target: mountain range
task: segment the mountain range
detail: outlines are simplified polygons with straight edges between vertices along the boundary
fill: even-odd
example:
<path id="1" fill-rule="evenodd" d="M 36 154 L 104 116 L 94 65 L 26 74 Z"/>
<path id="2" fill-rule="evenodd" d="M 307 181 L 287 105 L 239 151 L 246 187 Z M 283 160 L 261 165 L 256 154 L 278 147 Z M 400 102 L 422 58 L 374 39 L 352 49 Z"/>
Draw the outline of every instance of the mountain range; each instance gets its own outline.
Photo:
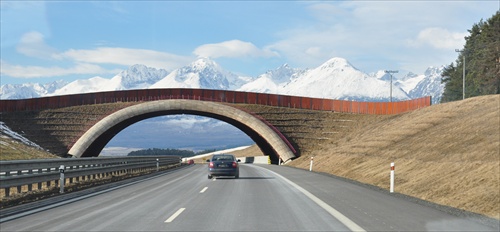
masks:
<path id="1" fill-rule="evenodd" d="M 218 89 L 267 93 L 360 101 L 391 101 L 390 83 L 393 79 L 392 96 L 394 101 L 412 99 L 431 95 L 434 103 L 439 103 L 444 89 L 441 79 L 442 68 L 429 67 L 424 74 L 408 73 L 400 78 L 392 76 L 383 70 L 369 74 L 360 71 L 343 58 L 332 58 L 316 68 L 306 69 L 293 68 L 286 64 L 255 77 L 237 75 L 222 68 L 219 64 L 208 58 L 200 58 L 186 66 L 169 72 L 163 69 L 157 69 L 138 64 L 132 66 L 111 78 L 95 77 L 68 82 L 62 80 L 45 84 L 33 83 L 1 85 L 0 90 L 0 99 L 20 99 L 103 91 L 156 88 L 193 88 Z M 103 155 L 124 155 L 133 150 L 152 148 L 164 148 L 185 149 L 197 151 L 209 149 L 224 149 L 254 144 L 252 140 L 238 129 L 227 123 L 214 119 L 190 115 L 170 115 L 143 120 L 126 128 L 115 136 L 101 153 Z"/>
<path id="2" fill-rule="evenodd" d="M 76 80 L 69 83 L 63 80 L 45 84 L 36 83 L 14 84 L 7 84 L 0 87 L 0 99 L 19 99 L 92 92 L 135 89 L 160 88 L 194 88 L 217 89 L 269 93 L 334 99 L 364 101 L 391 101 L 391 75 L 383 70 L 369 74 L 363 72 L 357 69 L 345 59 L 336 57 L 327 61 L 318 67 L 309 69 L 293 68 L 286 64 L 255 77 L 244 76 L 238 75 L 224 69 L 214 61 L 208 58 L 200 58 L 188 65 L 169 72 L 164 69 L 157 69 L 138 64 L 132 66 L 109 79 L 97 76 L 87 79 Z M 400 78 L 392 76 L 392 101 L 408 100 L 425 96 L 432 96 L 434 103 L 439 103 L 445 86 L 441 83 L 441 74 L 444 67 L 430 67 L 422 74 L 409 73 Z"/>

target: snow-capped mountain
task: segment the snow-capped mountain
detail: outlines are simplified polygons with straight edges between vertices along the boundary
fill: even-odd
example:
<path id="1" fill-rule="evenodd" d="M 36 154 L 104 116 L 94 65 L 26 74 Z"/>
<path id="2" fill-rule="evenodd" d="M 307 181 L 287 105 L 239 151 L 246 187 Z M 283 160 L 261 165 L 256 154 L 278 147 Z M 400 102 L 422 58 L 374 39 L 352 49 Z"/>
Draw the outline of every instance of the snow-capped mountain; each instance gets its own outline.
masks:
<path id="1" fill-rule="evenodd" d="M 404 76 L 398 79 L 393 77 L 393 81 L 394 85 L 403 90 L 412 99 L 419 98 L 425 96 L 432 96 L 432 104 L 436 104 L 440 102 L 442 94 L 443 94 L 445 85 L 440 81 L 442 80 L 441 73 L 443 72 L 444 66 L 438 67 L 431 67 L 426 70 L 424 74 L 419 75 L 411 72 L 408 73 Z M 382 70 L 376 73 L 377 78 L 385 80 L 390 81 L 390 76 Z"/>
<path id="2" fill-rule="evenodd" d="M 142 89 L 147 88 L 165 77 L 169 74 L 167 70 L 163 69 L 157 69 L 138 64 L 137 64 L 132 66 L 128 69 L 122 72 L 113 78 L 121 79 L 121 84 L 124 89 Z"/>
<path id="3" fill-rule="evenodd" d="M 198 88 L 231 90 L 270 93 L 347 100 L 370 101 L 390 101 L 390 84 L 391 76 L 382 70 L 372 74 L 367 74 L 357 69 L 344 58 L 333 58 L 316 68 L 306 70 L 293 68 L 286 64 L 253 78 L 244 76 L 240 76 L 225 70 L 210 58 L 200 58 L 185 66 L 168 73 L 166 70 L 147 67 L 143 65 L 134 65 L 118 74 L 110 79 L 100 77 L 78 80 L 68 83 L 62 81 L 44 85 L 40 84 L 6 85 L 1 86 L 1 99 L 17 99 L 69 94 L 105 91 L 154 88 Z M 393 75 L 392 97 L 394 101 L 411 99 L 431 95 L 434 103 L 438 103 L 443 91 L 444 86 L 441 82 L 442 67 L 438 68 L 431 67 L 423 74 L 415 74 L 411 72 L 400 78 Z"/>
<path id="4" fill-rule="evenodd" d="M 289 67 L 289 64 L 285 64 L 274 70 L 270 70 L 263 74 L 259 76 L 255 79 L 241 86 L 237 91 L 257 92 L 266 93 L 279 93 L 281 88 L 292 80 L 296 79 L 299 76 L 305 72 L 305 70 L 298 69 Z"/>
<path id="5" fill-rule="evenodd" d="M 53 94 L 47 94 L 51 96 L 58 95 L 64 95 L 80 93 L 99 92 L 103 91 L 122 90 L 124 89 L 121 84 L 116 78 L 108 79 L 101 77 L 97 76 L 89 79 L 79 80 L 74 81 L 68 84 L 57 90 Z"/>
<path id="6" fill-rule="evenodd" d="M 390 98 L 390 82 L 379 79 L 362 72 L 354 67 L 346 60 L 342 58 L 333 58 L 317 68 L 305 72 L 301 75 L 279 89 L 282 94 L 336 99 L 364 101 L 383 101 Z M 410 98 L 401 88 L 393 87 L 392 92 L 393 100 L 406 100 Z"/>
<path id="7" fill-rule="evenodd" d="M 223 69 L 216 63 L 214 61 L 207 58 L 201 58 L 186 66 L 175 70 L 165 77 L 149 87 L 150 88 L 194 88 L 217 89 L 228 90 L 237 88 L 252 79 L 248 77 L 241 77 L 234 74 Z"/>
<path id="8" fill-rule="evenodd" d="M 424 74 L 419 76 L 422 79 L 416 85 L 416 86 L 409 91 L 409 96 L 412 98 L 416 98 L 424 96 L 432 96 L 432 103 L 435 104 L 440 102 L 445 88 L 445 84 L 441 82 L 442 78 L 441 75 L 444 69 L 444 65 L 440 67 L 430 67 L 426 70 Z"/>
<path id="9" fill-rule="evenodd" d="M 57 90 L 68 84 L 68 82 L 61 80 L 53 82 L 46 84 L 33 83 L 15 84 L 8 84 L 0 86 L 0 99 L 17 99 L 32 98 L 36 98 L 45 96 L 49 95 L 53 93 Z"/>
<path id="10" fill-rule="evenodd" d="M 160 80 L 168 74 L 167 70 L 153 68 L 142 65 L 136 64 L 121 72 L 112 78 L 108 79 L 97 76 L 89 79 L 74 81 L 58 89 L 51 94 L 47 95 L 62 95 L 93 92 L 110 91 L 118 90 L 139 89 L 146 88 Z"/>
<path id="11" fill-rule="evenodd" d="M 392 80 L 395 81 L 394 84 L 402 89 L 407 93 L 412 90 L 415 86 L 425 78 L 425 75 L 418 75 L 411 72 L 402 77 L 403 78 Z M 389 74 L 386 74 L 386 76 L 389 76 Z"/>

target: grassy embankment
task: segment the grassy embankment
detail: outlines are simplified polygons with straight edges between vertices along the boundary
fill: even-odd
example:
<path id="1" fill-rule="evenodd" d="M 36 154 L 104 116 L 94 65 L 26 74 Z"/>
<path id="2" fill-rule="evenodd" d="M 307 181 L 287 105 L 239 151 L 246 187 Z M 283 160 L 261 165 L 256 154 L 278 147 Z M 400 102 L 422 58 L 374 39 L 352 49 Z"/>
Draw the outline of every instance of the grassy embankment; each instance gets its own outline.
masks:
<path id="1" fill-rule="evenodd" d="M 287 165 L 309 170 L 310 157 L 314 155 L 314 170 L 339 176 L 384 188 L 389 189 L 390 162 L 395 162 L 396 172 L 395 191 L 404 194 L 432 202 L 482 214 L 500 220 L 500 94 L 472 98 L 460 101 L 436 105 L 404 114 L 388 116 L 358 117 L 356 126 L 346 131 L 340 139 L 331 140 L 316 144 L 317 148 L 313 151 L 307 151 Z M 242 153 L 258 153 L 254 146 L 253 151 L 242 151 Z"/>

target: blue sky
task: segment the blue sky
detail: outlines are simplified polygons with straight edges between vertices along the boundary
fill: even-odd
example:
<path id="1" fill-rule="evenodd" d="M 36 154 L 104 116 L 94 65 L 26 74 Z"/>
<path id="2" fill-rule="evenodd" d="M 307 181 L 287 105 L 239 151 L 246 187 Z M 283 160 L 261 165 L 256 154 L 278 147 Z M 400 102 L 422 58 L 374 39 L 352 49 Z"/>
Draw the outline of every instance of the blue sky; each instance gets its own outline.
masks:
<path id="1" fill-rule="evenodd" d="M 455 49 L 462 48 L 467 31 L 480 20 L 490 18 L 500 7 L 500 0 L 484 1 L 95 1 L 17 1 L 1 0 L 1 85 L 31 82 L 45 83 L 63 79 L 69 81 L 96 76 L 110 78 L 133 64 L 142 64 L 171 71 L 187 64 L 201 56 L 210 57 L 227 70 L 241 75 L 256 76 L 285 63 L 298 68 L 314 68 L 333 57 L 344 57 L 357 68 L 368 73 L 383 69 L 400 70 L 400 76 L 409 71 L 422 74 L 427 67 L 445 65 L 454 62 L 457 56 Z"/>

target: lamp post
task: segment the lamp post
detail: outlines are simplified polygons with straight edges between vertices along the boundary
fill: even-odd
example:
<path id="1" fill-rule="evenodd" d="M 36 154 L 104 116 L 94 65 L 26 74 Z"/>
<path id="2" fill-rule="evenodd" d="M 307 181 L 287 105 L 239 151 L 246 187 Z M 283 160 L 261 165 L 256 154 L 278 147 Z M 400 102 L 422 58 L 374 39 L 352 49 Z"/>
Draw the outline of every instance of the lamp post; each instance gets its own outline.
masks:
<path id="1" fill-rule="evenodd" d="M 466 63 L 465 52 L 466 50 L 465 49 L 459 50 L 461 49 L 455 49 L 456 52 L 464 52 L 463 55 L 463 101 L 465 98 L 465 61 Z"/>
<path id="2" fill-rule="evenodd" d="M 392 74 L 394 73 L 398 73 L 398 71 L 396 70 L 385 70 L 385 73 L 389 73 L 391 78 L 390 87 L 390 102 L 392 102 L 392 84 L 393 86 L 392 82 L 393 78 Z"/>

